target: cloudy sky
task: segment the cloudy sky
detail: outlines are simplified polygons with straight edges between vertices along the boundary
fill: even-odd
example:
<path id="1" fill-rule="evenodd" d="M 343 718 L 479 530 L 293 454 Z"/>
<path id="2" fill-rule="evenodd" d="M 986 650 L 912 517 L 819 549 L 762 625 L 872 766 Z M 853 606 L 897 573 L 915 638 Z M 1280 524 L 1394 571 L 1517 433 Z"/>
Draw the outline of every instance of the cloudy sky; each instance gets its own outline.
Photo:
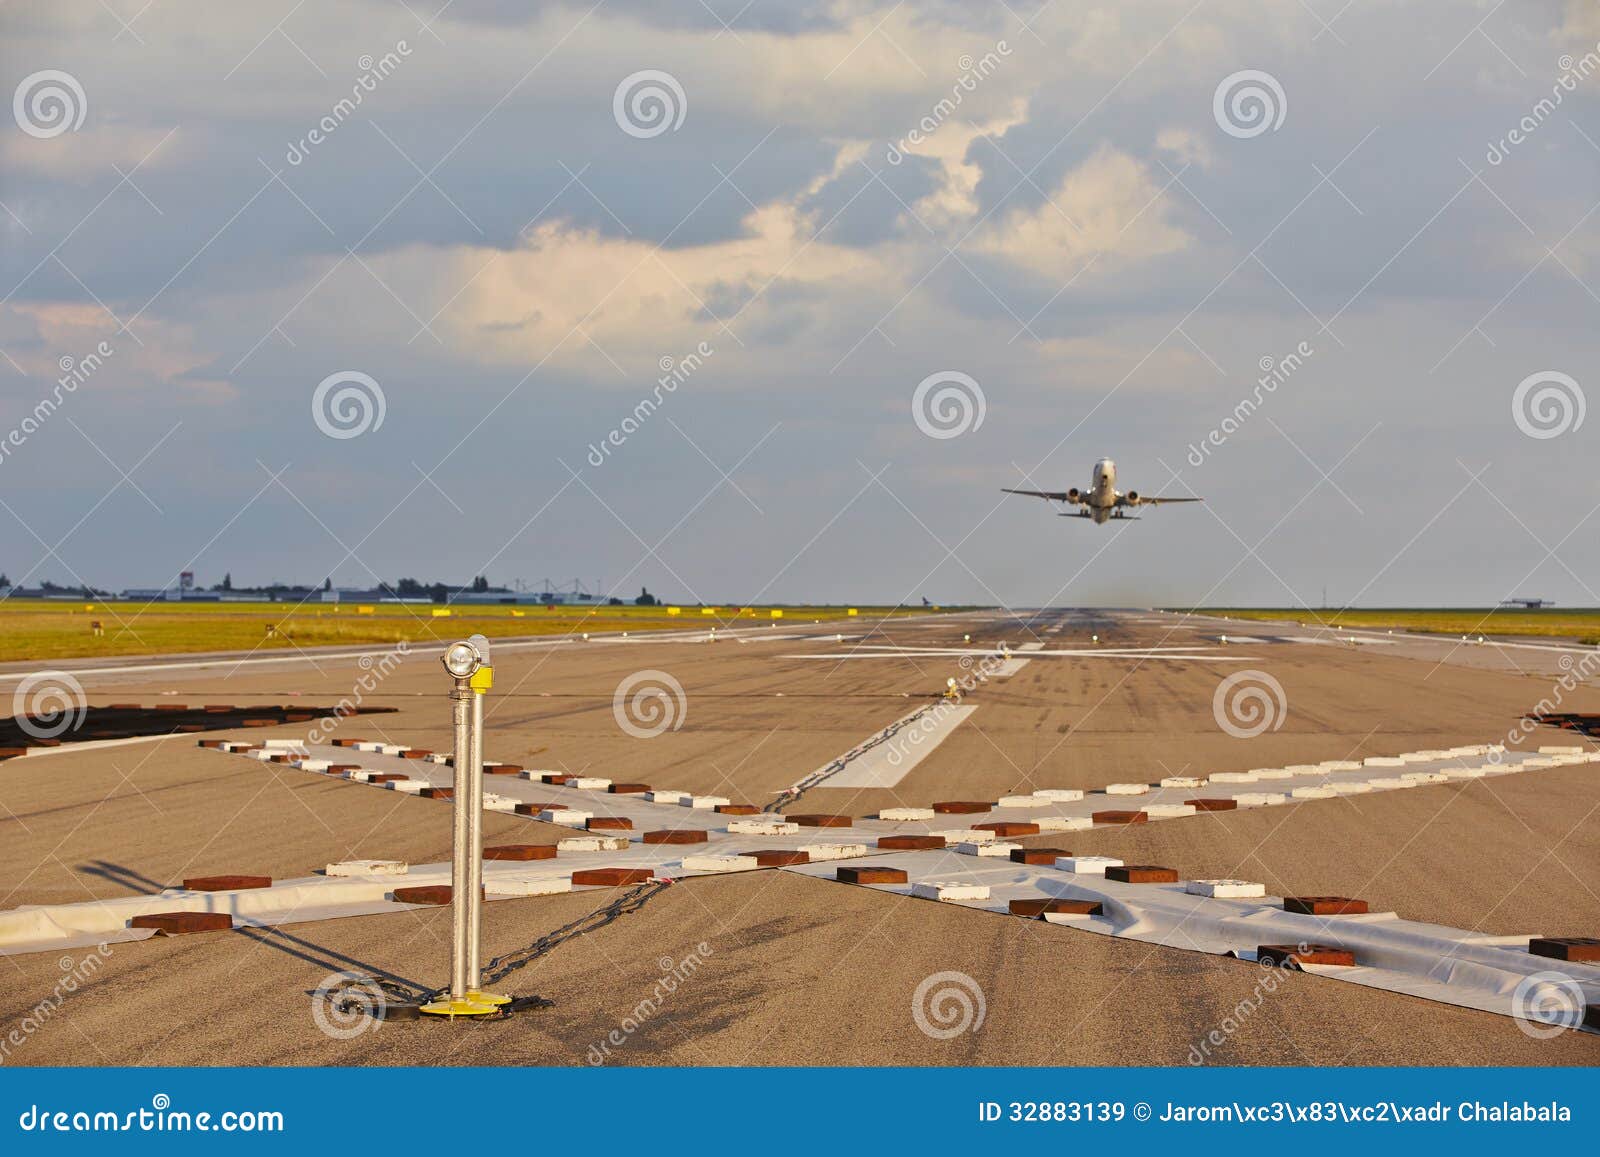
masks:
<path id="1" fill-rule="evenodd" d="M 223 4 L 184 0 L 9 0 L 0 9 L 0 90 L 15 95 L 0 130 L 0 568 L 14 580 L 157 586 L 192 568 L 201 581 L 434 579 L 583 580 L 685 600 L 1205 603 L 1481 604 L 1519 593 L 1600 605 L 1600 415 L 1583 416 L 1600 371 L 1600 8 L 1579 0 L 1243 3 L 916 2 L 361 0 Z M 1049 504 L 998 490 L 1079 486 L 1108 454 L 1127 488 L 1209 500 L 1102 527 L 1058 520 Z"/>

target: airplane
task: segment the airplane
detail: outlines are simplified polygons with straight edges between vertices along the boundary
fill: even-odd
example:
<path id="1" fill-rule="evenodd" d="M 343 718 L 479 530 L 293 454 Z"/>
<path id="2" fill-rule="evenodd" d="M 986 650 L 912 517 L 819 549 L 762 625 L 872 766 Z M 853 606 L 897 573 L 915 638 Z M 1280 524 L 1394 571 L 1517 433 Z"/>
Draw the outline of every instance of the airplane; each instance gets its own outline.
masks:
<path id="1" fill-rule="evenodd" d="M 1084 492 L 1075 487 L 1061 492 L 1003 488 L 1003 492 L 1032 496 L 1074 505 L 1079 509 L 1061 512 L 1060 516 L 1086 518 L 1100 525 L 1111 519 L 1138 518 L 1125 514 L 1125 508 L 1184 502 L 1198 502 L 1204 499 L 1193 497 L 1144 497 L 1136 491 L 1120 492 L 1115 488 L 1116 466 L 1110 458 L 1102 458 L 1094 464 L 1090 488 Z"/>

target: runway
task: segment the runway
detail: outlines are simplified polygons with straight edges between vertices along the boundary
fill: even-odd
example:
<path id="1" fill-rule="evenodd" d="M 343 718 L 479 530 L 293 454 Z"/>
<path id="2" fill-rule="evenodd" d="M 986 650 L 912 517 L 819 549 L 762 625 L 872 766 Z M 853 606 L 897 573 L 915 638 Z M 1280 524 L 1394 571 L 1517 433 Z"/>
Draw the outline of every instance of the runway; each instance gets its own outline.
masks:
<path id="1" fill-rule="evenodd" d="M 785 810 L 864 816 L 931 803 L 1214 776 L 1502 741 L 1550 690 L 1552 674 L 1476 646 L 1459 662 L 1446 641 L 1404 639 L 1392 645 L 1328 645 L 1294 624 L 1226 624 L 1152 612 L 1009 612 L 851 627 L 845 640 L 801 625 L 708 641 L 702 631 L 613 642 L 496 646 L 497 683 L 488 708 L 488 758 L 767 806 L 783 791 L 929 703 L 992 655 L 1005 673 L 974 683 L 955 718 L 889 782 L 882 764 L 851 762 Z M 586 1045 L 635 1005 L 661 959 L 703 942 L 714 949 L 700 980 L 630 1044 L 623 1063 L 1186 1063 L 1191 1046 L 1253 990 L 1254 965 L 768 871 L 686 880 L 637 913 L 561 947 L 524 978 L 558 1005 L 547 1014 L 470 1031 L 454 1058 L 463 1063 L 583 1064 Z M 1173 866 L 1186 878 L 1247 877 L 1280 894 L 1356 894 L 1408 918 L 1496 935 L 1600 935 L 1600 771 L 1576 765 L 1145 824 L 1023 836 L 1017 843 Z M 448 860 L 449 808 L 439 802 L 195 748 L 193 736 L 0 763 L 0 909 L 152 894 L 191 875 L 242 871 L 293 880 L 345 859 Z M 94 983 L 71 998 L 72 1015 L 29 1037 L 17 1063 L 185 1063 L 224 1040 L 248 1062 L 410 1063 L 427 1055 L 416 1033 L 399 1024 L 349 1040 L 330 1040 L 310 1022 L 307 993 L 329 972 L 353 966 L 434 983 L 445 958 L 448 912 L 412 910 L 262 930 L 114 944 Z M 1535 1040 L 1503 1017 L 1289 973 L 1270 1001 L 1229 1037 L 1222 1063 L 1597 1063 L 1597 1039 L 1574 1033 Z M 90 701 L 336 702 L 362 676 L 361 649 L 290 663 L 239 666 L 215 657 L 76 671 Z M 334 729 L 408 747 L 448 750 L 449 721 L 437 656 L 413 653 L 368 696 L 397 713 L 338 722 Z M 983 1033 L 934 1042 L 909 1023 L 908 1000 L 923 977 L 952 968 L 974 978 L 989 1000 Z M 492 903 L 485 916 L 489 951 L 503 951 L 573 919 L 602 891 Z M 54 982 L 61 954 L 11 956 L 0 1025 L 21 1019 Z M 665 676 L 672 721 L 657 733 L 616 706 L 619 689 L 638 675 Z M 230 995 L 214 1024 L 180 1031 L 159 1011 L 198 983 Z M 537 819 L 491 812 L 488 839 L 551 844 L 573 833 Z M 1242 672 L 1232 691 L 1263 688 L 1264 728 L 1218 691 Z M 1511 748 L 1587 742 L 1546 726 Z M 1568 694 L 1563 710 L 1600 711 L 1600 693 L 1587 686 Z M 244 740 L 305 737 L 305 724 L 243 732 Z"/>

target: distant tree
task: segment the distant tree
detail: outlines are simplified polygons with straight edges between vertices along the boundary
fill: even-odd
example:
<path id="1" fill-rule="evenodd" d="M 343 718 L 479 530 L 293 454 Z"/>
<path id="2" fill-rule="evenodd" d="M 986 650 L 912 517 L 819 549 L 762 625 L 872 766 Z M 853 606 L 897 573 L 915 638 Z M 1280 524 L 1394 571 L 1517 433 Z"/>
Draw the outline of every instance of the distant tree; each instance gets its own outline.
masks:
<path id="1" fill-rule="evenodd" d="M 442 583 L 435 583 L 429 588 L 428 592 L 433 602 L 438 603 L 444 603 L 448 601 L 448 588 Z"/>
<path id="2" fill-rule="evenodd" d="M 415 578 L 402 577 L 398 582 L 395 589 L 401 597 L 416 597 L 428 593 L 427 588 Z"/>
<path id="3" fill-rule="evenodd" d="M 0 573 L 0 588 L 10 587 L 11 585 L 9 578 L 4 573 Z"/>
<path id="4" fill-rule="evenodd" d="M 471 589 L 475 592 L 485 592 L 489 590 L 489 583 L 486 576 L 478 575 L 472 580 Z"/>
<path id="5" fill-rule="evenodd" d="M 231 572 L 227 572 L 216 589 L 223 591 L 232 591 L 233 587 L 231 576 Z"/>
<path id="6" fill-rule="evenodd" d="M 634 604 L 640 606 L 653 606 L 658 605 L 658 599 L 649 593 L 647 588 L 641 587 L 641 595 L 634 600 Z"/>
<path id="7" fill-rule="evenodd" d="M 616 597 L 610 597 L 607 601 L 607 605 L 612 606 L 620 606 L 625 605 L 623 599 Z"/>
<path id="8" fill-rule="evenodd" d="M 331 591 L 332 587 L 331 576 L 326 578 L 322 589 L 325 591 Z"/>

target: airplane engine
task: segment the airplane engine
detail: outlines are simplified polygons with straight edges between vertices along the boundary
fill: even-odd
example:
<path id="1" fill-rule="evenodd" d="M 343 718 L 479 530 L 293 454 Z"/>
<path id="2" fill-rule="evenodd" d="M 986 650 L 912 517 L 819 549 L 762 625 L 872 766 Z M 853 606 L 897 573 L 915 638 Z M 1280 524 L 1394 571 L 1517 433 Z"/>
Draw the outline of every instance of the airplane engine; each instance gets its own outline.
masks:
<path id="1" fill-rule="evenodd" d="M 1127 501 L 1131 504 L 1138 504 L 1139 500 L 1139 495 L 1137 491 L 1130 491 L 1127 494 Z"/>
<path id="2" fill-rule="evenodd" d="M 1079 501 L 1080 497 L 1080 491 L 1075 487 L 1069 489 L 1067 493 L 1068 501 L 1075 503 Z"/>

